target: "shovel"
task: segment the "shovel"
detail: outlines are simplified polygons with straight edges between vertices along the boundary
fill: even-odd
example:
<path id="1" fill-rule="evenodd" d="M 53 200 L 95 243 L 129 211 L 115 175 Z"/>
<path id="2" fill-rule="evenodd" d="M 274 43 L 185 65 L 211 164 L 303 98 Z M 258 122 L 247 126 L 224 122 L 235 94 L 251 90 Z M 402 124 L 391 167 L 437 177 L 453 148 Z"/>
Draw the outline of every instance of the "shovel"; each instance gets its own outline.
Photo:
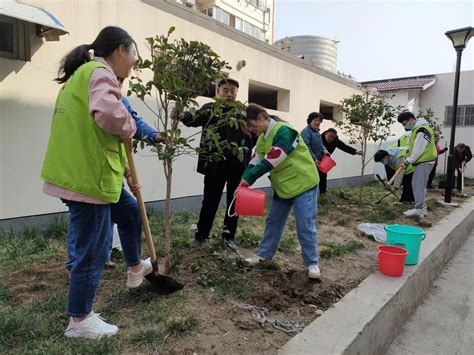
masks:
<path id="1" fill-rule="evenodd" d="M 396 177 L 403 171 L 403 167 L 401 166 L 400 166 L 390 180 L 391 181 L 386 182 L 381 178 L 379 174 L 376 174 L 377 179 L 380 181 L 389 192 L 378 200 L 374 202 L 374 204 L 378 204 L 382 202 L 382 200 L 389 196 L 391 194 L 398 198 L 400 198 L 394 192 L 392 188 L 392 185 Z"/>
<path id="2" fill-rule="evenodd" d="M 151 260 L 153 271 L 145 277 L 159 293 L 169 294 L 181 289 L 185 286 L 171 277 L 166 275 L 159 274 L 157 258 L 152 238 L 144 203 L 140 190 L 136 195 L 143 225 L 147 250 L 149 256 Z M 125 143 L 127 158 L 133 183 L 139 185 L 137 173 L 133 155 L 131 142 L 128 139 Z"/>
<path id="3" fill-rule="evenodd" d="M 468 197 L 468 193 L 467 195 L 464 191 L 465 187 L 464 180 L 464 174 L 466 166 L 466 164 L 464 163 L 462 163 L 462 168 L 460 169 L 461 177 L 461 189 L 460 193 L 462 197 Z"/>
<path id="4" fill-rule="evenodd" d="M 385 189 L 387 189 L 389 192 L 389 194 L 393 194 L 394 196 L 398 197 L 394 192 L 390 186 L 388 186 L 387 182 L 381 178 L 382 177 L 378 174 L 376 174 L 377 179 L 381 182 Z"/>
<path id="5" fill-rule="evenodd" d="M 387 197 L 392 194 L 398 198 L 397 194 L 396 196 L 391 190 L 390 192 L 381 197 L 380 199 L 374 202 L 374 204 L 379 204 Z"/>
<path id="6" fill-rule="evenodd" d="M 387 183 L 387 188 L 391 188 L 391 186 L 394 182 L 397 176 L 404 171 L 403 168 L 404 168 L 402 164 L 396 171 L 394 175 L 392 177 Z"/>

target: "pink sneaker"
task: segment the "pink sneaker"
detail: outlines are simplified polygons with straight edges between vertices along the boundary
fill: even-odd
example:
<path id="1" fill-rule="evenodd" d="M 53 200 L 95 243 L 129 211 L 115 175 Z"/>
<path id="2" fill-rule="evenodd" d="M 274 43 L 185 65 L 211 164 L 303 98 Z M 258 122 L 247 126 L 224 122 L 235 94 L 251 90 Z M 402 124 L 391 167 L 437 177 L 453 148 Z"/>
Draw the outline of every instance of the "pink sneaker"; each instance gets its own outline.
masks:
<path id="1" fill-rule="evenodd" d="M 126 284 L 128 288 L 135 288 L 139 287 L 142 283 L 145 276 L 151 273 L 153 270 L 151 263 L 150 258 L 141 261 L 142 268 L 139 272 L 135 273 L 131 271 L 127 271 L 127 282 Z"/>

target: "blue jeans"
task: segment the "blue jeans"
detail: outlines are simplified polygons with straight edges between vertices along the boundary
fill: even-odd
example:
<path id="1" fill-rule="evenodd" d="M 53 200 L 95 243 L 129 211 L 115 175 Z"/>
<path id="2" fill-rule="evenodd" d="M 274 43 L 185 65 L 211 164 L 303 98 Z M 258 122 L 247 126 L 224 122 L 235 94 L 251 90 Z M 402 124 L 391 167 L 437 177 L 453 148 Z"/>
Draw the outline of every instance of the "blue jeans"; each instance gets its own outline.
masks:
<path id="1" fill-rule="evenodd" d="M 73 227 L 74 226 L 70 223 L 68 227 L 67 243 L 67 247 L 68 259 L 65 263 L 65 266 L 68 271 L 71 271 L 73 265 L 75 261 L 75 237 Z M 111 260 L 112 256 L 113 234 L 113 223 L 111 223 L 112 232 L 110 235 L 107 251 L 107 259 L 105 260 Z"/>
<path id="2" fill-rule="evenodd" d="M 98 205 L 64 200 L 65 204 L 69 207 L 70 221 L 68 232 L 68 251 L 70 259 L 67 264 L 70 274 L 68 297 L 68 315 L 78 317 L 85 315 L 92 311 L 92 305 L 99 283 L 101 271 L 108 257 L 113 230 L 112 222 L 117 223 L 125 260 L 128 266 L 133 266 L 140 263 L 141 243 L 141 220 L 136 200 L 123 188 L 118 202 L 113 204 Z"/>
<path id="3" fill-rule="evenodd" d="M 318 264 L 318 252 L 316 223 L 317 207 L 317 186 L 291 199 L 282 199 L 274 195 L 270 211 L 267 217 L 266 222 L 263 239 L 260 243 L 258 251 L 258 255 L 264 259 L 271 260 L 276 252 L 285 226 L 292 206 L 295 214 L 298 240 L 301 246 L 304 263 L 307 266 Z"/>
<path id="4" fill-rule="evenodd" d="M 75 261 L 75 249 L 74 251 L 75 245 L 75 238 L 74 234 L 73 225 L 70 223 L 68 227 L 67 250 L 68 255 L 68 259 L 65 263 L 65 266 L 68 271 L 71 271 L 73 265 Z M 110 260 L 112 256 L 113 233 L 113 224 L 111 224 L 112 232 L 110 235 L 110 240 L 108 244 L 107 260 Z"/>

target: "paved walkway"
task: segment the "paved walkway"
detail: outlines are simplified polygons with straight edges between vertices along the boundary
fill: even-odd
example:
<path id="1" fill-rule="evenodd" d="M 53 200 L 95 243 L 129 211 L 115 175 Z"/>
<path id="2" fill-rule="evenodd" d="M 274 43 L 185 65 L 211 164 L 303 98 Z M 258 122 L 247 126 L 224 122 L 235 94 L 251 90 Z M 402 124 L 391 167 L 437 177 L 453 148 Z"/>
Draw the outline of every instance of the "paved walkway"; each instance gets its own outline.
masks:
<path id="1" fill-rule="evenodd" d="M 406 354 L 426 355 L 445 354 L 469 355 L 474 354 L 474 232 L 472 232 L 465 243 L 448 264 L 434 283 L 427 295 L 426 299 L 418 308 L 402 329 L 400 335 L 394 340 L 386 354 L 391 355 Z"/>

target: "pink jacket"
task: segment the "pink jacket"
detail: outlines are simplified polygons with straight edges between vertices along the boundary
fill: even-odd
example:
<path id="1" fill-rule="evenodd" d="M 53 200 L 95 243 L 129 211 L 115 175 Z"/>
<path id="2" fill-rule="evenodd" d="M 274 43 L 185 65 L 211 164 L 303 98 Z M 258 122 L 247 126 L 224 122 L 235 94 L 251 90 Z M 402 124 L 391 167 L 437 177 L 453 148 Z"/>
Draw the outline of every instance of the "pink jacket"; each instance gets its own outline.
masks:
<path id="1" fill-rule="evenodd" d="M 121 101 L 121 85 L 107 62 L 102 58 L 98 57 L 94 57 L 95 60 L 106 65 L 108 69 L 102 68 L 95 69 L 89 81 L 89 111 L 94 118 L 98 126 L 102 128 L 106 132 L 114 134 L 122 138 L 132 138 L 136 130 L 136 126 L 135 122 Z M 59 198 L 69 200 L 94 204 L 108 204 L 108 202 L 98 200 L 82 194 L 45 182 L 43 186 L 43 192 L 48 195 Z"/>

